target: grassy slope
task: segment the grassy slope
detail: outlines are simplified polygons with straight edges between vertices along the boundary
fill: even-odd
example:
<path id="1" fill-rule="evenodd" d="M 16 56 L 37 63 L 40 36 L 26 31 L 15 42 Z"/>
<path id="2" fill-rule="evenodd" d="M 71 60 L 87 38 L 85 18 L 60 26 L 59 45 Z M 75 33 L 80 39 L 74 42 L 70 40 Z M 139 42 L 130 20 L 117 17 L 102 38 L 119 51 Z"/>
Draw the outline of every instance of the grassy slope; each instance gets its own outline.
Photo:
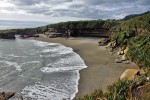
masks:
<path id="1" fill-rule="evenodd" d="M 147 15 L 138 16 L 129 20 L 125 21 L 118 26 L 117 27 L 121 28 L 121 31 L 119 32 L 117 32 L 110 37 L 111 41 L 116 40 L 118 46 L 123 45 L 127 45 L 129 46 L 128 57 L 129 58 L 133 61 L 138 65 L 141 67 L 150 69 L 150 51 L 149 53 L 150 47 L 150 14 L 145 14 Z M 141 30 L 140 32 L 138 31 Z"/>
<path id="2" fill-rule="evenodd" d="M 135 32 L 136 30 L 138 34 L 145 34 L 150 33 L 150 14 L 146 14 L 144 15 L 138 16 L 134 18 L 130 19 L 126 21 L 124 21 L 116 28 L 120 28 L 122 30 L 133 30 L 134 28 Z"/>

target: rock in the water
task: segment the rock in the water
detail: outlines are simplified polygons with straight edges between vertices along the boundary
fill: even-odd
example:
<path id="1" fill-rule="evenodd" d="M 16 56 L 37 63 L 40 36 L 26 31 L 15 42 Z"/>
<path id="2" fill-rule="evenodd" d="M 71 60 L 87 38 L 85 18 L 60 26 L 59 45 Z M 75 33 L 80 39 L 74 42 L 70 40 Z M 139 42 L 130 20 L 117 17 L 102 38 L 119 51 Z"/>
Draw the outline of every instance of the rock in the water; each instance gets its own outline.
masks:
<path id="1" fill-rule="evenodd" d="M 135 75 L 139 74 L 139 70 L 135 69 L 128 69 L 120 76 L 120 80 L 124 80 L 123 79 L 128 80 L 132 80 L 137 76 Z"/>
<path id="2" fill-rule="evenodd" d="M 13 92 L 1 92 L 0 95 L 0 100 L 7 100 L 14 96 L 16 94 Z"/>
<path id="3" fill-rule="evenodd" d="M 15 38 L 15 33 L 11 32 L 9 33 L 0 33 L 0 38 L 5 39 L 15 39 L 16 37 Z"/>

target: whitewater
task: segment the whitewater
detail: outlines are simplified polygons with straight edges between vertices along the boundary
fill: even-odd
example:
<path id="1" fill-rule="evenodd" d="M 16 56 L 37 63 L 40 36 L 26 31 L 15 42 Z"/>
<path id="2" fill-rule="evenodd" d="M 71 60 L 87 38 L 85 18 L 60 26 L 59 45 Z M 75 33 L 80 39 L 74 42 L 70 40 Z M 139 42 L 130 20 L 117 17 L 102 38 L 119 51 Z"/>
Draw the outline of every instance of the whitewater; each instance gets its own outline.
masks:
<path id="1" fill-rule="evenodd" d="M 74 52 L 72 48 L 64 46 L 58 43 L 49 43 L 40 41 L 32 40 L 21 39 L 17 38 L 16 40 L 7 40 L 1 39 L 0 42 L 0 92 L 5 91 L 15 92 L 20 94 L 22 95 L 24 100 L 64 100 L 62 99 L 70 100 L 74 98 L 76 93 L 78 92 L 78 82 L 80 77 L 79 73 L 79 69 L 80 70 L 87 67 L 86 66 L 84 62 L 80 56 L 76 53 Z"/>

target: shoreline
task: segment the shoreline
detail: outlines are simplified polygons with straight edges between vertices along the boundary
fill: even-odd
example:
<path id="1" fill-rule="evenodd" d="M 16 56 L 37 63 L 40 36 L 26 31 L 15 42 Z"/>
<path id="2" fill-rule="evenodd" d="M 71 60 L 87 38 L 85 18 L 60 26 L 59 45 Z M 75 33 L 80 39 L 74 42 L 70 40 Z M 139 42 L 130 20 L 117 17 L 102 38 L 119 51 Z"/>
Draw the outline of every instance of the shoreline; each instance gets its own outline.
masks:
<path id="1" fill-rule="evenodd" d="M 138 66 L 132 62 L 129 64 L 120 63 L 115 63 L 115 59 L 117 59 L 117 55 L 115 54 L 111 54 L 106 50 L 104 46 L 98 46 L 97 44 L 98 38 L 70 38 L 66 40 L 67 39 L 61 38 L 52 38 L 40 37 L 38 38 L 30 38 L 32 39 L 46 42 L 55 43 L 59 43 L 65 46 L 70 47 L 72 48 L 74 52 L 75 52 L 83 59 L 85 64 L 88 67 L 79 71 L 80 76 L 79 77 L 78 86 L 78 90 L 75 96 L 75 98 L 83 97 L 83 96 L 92 92 L 96 89 L 106 89 L 107 86 L 110 85 L 119 79 L 120 75 L 127 69 L 132 69 L 130 68 L 137 69 L 138 69 Z"/>

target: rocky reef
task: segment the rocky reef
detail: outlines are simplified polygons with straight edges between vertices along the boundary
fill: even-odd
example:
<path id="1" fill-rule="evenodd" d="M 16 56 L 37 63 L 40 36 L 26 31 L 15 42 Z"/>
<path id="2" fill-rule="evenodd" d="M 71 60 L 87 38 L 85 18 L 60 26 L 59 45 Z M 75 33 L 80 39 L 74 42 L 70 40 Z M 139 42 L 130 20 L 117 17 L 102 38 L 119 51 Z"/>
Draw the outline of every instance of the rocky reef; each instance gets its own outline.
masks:
<path id="1" fill-rule="evenodd" d="M 15 39 L 15 37 L 16 39 L 15 34 L 9 33 L 5 34 L 0 34 L 0 38 L 5 39 Z"/>
<path id="2" fill-rule="evenodd" d="M 16 37 L 15 36 L 15 32 L 10 32 L 7 30 L 3 31 L 2 29 L 0 32 L 0 38 L 5 39 L 15 39 Z"/>

